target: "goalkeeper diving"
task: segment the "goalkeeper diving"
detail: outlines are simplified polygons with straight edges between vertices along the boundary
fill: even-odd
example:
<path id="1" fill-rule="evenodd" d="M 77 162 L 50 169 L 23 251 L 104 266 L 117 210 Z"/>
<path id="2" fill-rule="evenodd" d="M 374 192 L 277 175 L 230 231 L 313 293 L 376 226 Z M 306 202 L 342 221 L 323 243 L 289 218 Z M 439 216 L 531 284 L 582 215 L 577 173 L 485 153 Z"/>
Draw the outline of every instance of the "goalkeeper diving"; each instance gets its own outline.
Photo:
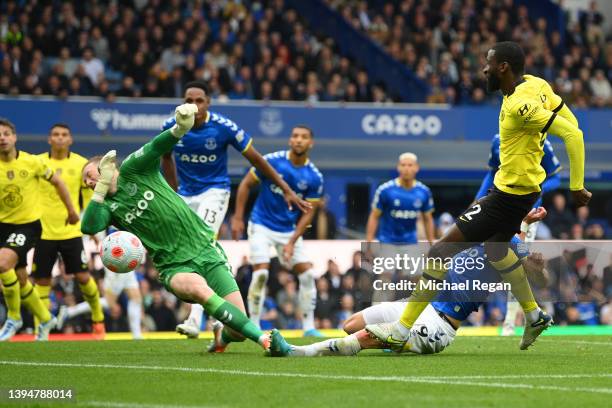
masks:
<path id="1" fill-rule="evenodd" d="M 141 239 L 159 272 L 159 279 L 166 289 L 185 302 L 201 304 L 207 313 L 225 324 L 225 328 L 222 334 L 225 342 L 242 341 L 247 338 L 261 345 L 266 351 L 269 347 L 269 337 L 248 319 L 238 287 L 231 272 L 231 268 L 223 249 L 215 239 L 215 234 L 170 187 L 160 173 L 160 157 L 171 150 L 194 125 L 194 116 L 198 110 L 196 104 L 184 104 L 177 107 L 175 112 L 176 124 L 171 128 L 164 131 L 125 159 L 119 169 L 116 168 L 116 151 L 112 150 L 102 157 L 94 157 L 83 167 L 83 180 L 87 186 L 94 189 L 94 194 L 83 216 L 81 227 L 83 234 L 94 234 L 105 229 L 111 224 L 121 230 L 129 231 Z M 291 202 L 302 209 L 309 206 L 294 195 Z"/>

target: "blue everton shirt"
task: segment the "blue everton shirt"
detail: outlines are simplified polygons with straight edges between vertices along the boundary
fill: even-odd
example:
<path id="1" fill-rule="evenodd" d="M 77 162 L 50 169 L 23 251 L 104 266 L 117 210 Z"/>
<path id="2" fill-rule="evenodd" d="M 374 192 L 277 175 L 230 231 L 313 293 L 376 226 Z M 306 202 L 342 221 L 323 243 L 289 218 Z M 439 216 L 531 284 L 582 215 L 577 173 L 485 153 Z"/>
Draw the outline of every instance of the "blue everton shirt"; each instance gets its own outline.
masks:
<path id="1" fill-rule="evenodd" d="M 251 213 L 251 223 L 262 225 L 274 231 L 281 232 L 291 232 L 295 230 L 296 223 L 301 213 L 299 209 L 294 206 L 293 211 L 289 210 L 281 189 L 270 180 L 262 175 L 257 169 L 251 167 L 251 172 L 261 183 L 260 191 Z M 319 201 L 323 191 L 323 176 L 312 162 L 308 160 L 305 165 L 296 167 L 292 163 L 289 158 L 290 151 L 280 151 L 263 156 L 283 179 L 295 192 L 300 198 L 310 201 Z"/>
<path id="2" fill-rule="evenodd" d="M 179 185 L 178 194 L 185 196 L 191 196 L 200 194 L 211 188 L 230 189 L 230 180 L 227 169 L 228 155 L 227 149 L 230 145 L 240 152 L 246 151 L 252 142 L 251 137 L 232 121 L 219 114 L 209 111 L 206 120 L 199 128 L 191 128 L 176 145 L 173 151 L 177 169 Z M 174 117 L 165 121 L 162 127 L 164 131 L 175 125 Z"/>
<path id="3" fill-rule="evenodd" d="M 416 180 L 412 188 L 406 188 L 400 185 L 399 179 L 396 178 L 380 185 L 375 193 L 372 204 L 372 209 L 380 211 L 380 219 L 377 234 L 377 239 L 382 243 L 417 243 L 416 221 L 419 213 L 429 212 L 434 210 L 434 204 L 431 192 L 427 186 Z"/>
<path id="4" fill-rule="evenodd" d="M 543 147 L 544 155 L 541 164 L 546 173 L 546 179 L 542 185 L 542 195 L 547 192 L 556 189 L 560 184 L 560 178 L 558 174 L 561 169 L 560 161 L 555 155 L 551 143 L 546 139 Z M 500 138 L 498 133 L 492 139 L 488 165 L 490 170 L 485 177 L 477 194 L 476 199 L 486 196 L 489 190 L 493 185 L 494 176 L 500 165 Z M 541 205 L 541 196 L 533 207 L 535 208 Z"/>
<path id="5" fill-rule="evenodd" d="M 481 268 L 476 266 L 469 268 L 461 268 L 460 265 L 479 265 L 474 261 L 466 264 L 465 259 L 470 258 L 484 260 L 485 256 L 484 246 L 481 244 L 458 253 L 453 259 L 453 267 L 449 269 L 446 280 L 451 283 L 460 283 L 465 282 L 471 289 L 473 280 L 489 283 L 497 283 L 502 281 L 498 271 L 487 262 L 480 263 L 485 266 Z M 485 303 L 490 293 L 486 290 L 475 290 L 461 291 L 457 290 L 449 291 L 451 290 L 439 291 L 432 305 L 436 310 L 443 312 L 449 316 L 461 321 L 466 320 L 470 313 L 477 311 L 481 304 Z M 511 239 L 510 247 L 515 253 L 519 259 L 523 259 L 529 255 L 528 246 L 515 236 Z"/>

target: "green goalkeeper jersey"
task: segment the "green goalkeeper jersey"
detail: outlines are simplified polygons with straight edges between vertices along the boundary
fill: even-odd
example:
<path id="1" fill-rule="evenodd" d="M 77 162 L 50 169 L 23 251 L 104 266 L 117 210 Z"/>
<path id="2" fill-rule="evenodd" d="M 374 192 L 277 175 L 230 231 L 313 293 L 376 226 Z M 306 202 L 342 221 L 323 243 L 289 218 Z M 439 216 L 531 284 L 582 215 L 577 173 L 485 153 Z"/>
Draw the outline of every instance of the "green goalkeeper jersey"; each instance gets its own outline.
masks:
<path id="1" fill-rule="evenodd" d="M 127 157 L 120 167 L 116 193 L 106 197 L 103 203 L 91 201 L 85 211 L 81 228 L 84 234 L 93 234 L 113 225 L 119 229 L 131 232 L 140 238 L 158 269 L 161 270 L 216 253 L 210 250 L 215 240 L 215 234 L 188 206 L 170 187 L 160 173 L 160 156 L 170 151 L 178 141 L 167 129 L 151 141 Z"/>

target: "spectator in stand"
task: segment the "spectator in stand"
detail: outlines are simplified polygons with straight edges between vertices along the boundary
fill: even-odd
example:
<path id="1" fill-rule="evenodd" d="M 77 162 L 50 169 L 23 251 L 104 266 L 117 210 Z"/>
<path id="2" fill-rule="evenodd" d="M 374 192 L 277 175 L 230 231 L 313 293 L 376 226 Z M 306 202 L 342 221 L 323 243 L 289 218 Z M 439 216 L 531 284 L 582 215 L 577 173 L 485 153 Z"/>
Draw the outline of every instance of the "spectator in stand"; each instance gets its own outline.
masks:
<path id="1" fill-rule="evenodd" d="M 144 312 L 151 317 L 155 323 L 155 330 L 160 331 L 174 331 L 177 321 L 173 309 L 170 307 L 161 290 L 154 290 L 152 293 L 152 304 Z"/>
<path id="2" fill-rule="evenodd" d="M 561 193 L 556 193 L 552 199 L 552 207 L 548 209 L 548 213 L 547 217 L 544 221 L 551 231 L 554 238 L 561 239 L 568 239 L 572 228 L 575 222 L 575 218 L 566 206 L 566 201 L 565 196 Z"/>

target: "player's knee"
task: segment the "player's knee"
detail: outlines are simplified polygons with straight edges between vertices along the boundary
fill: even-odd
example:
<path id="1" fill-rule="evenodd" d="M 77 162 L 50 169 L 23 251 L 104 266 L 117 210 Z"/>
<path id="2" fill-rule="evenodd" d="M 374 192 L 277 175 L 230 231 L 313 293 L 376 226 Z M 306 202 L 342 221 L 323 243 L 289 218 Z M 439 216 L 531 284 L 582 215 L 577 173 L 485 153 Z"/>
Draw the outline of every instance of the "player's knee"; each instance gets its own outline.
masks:
<path id="1" fill-rule="evenodd" d="M 343 329 L 347 334 L 352 334 L 366 327 L 360 312 L 352 315 L 344 322 Z"/>
<path id="2" fill-rule="evenodd" d="M 89 280 L 91 276 L 89 273 L 90 272 L 78 272 L 80 273 L 76 273 L 75 276 L 76 279 L 79 284 L 86 284 Z"/>
<path id="3" fill-rule="evenodd" d="M 6 257 L 2 256 L 4 257 L 0 257 L 0 273 L 3 273 L 15 267 L 16 263 L 11 257 Z"/>

